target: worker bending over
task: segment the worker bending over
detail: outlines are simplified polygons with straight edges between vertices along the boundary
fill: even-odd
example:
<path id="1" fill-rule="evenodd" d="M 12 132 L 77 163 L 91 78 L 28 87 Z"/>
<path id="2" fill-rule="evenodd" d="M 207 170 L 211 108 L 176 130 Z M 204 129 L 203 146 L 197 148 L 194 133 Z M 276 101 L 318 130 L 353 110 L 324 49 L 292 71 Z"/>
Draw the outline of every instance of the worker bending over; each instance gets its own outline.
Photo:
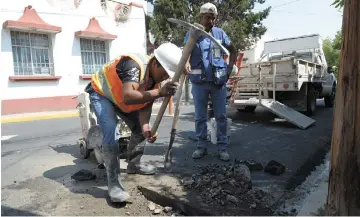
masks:
<path id="1" fill-rule="evenodd" d="M 186 71 L 189 71 L 188 77 L 192 83 L 192 92 L 195 109 L 195 120 L 196 136 L 198 140 L 197 148 L 193 153 L 192 157 L 196 159 L 201 158 L 207 153 L 207 149 L 208 141 L 207 137 L 208 133 L 207 126 L 207 111 L 209 95 L 211 100 L 217 127 L 217 142 L 218 154 L 221 160 L 226 161 L 230 159 L 227 149 L 228 140 L 227 135 L 227 121 L 226 102 L 227 90 L 226 85 L 236 59 L 236 50 L 229 38 L 223 29 L 213 26 L 217 15 L 217 9 L 215 5 L 210 3 L 206 3 L 200 7 L 200 24 L 204 26 L 206 31 L 226 47 L 230 52 L 229 64 L 224 60 L 225 54 L 211 40 L 205 37 L 200 37 L 197 42 L 192 52 L 186 67 Z M 185 38 L 185 44 L 190 36 L 188 31 Z"/>
<path id="2" fill-rule="evenodd" d="M 154 52 L 154 56 L 150 58 L 146 55 L 132 54 L 122 55 L 114 60 L 106 64 L 98 71 L 93 76 L 91 81 L 84 90 L 90 95 L 90 102 L 93 108 L 103 135 L 102 142 L 102 148 L 104 163 L 106 169 L 108 186 L 108 191 L 110 198 L 113 202 L 124 202 L 130 197 L 121 184 L 120 177 L 119 151 L 118 138 L 119 133 L 117 127 L 117 115 L 119 115 L 131 129 L 132 133 L 128 147 L 127 162 L 128 160 L 127 173 L 134 173 L 150 175 L 155 173 L 156 169 L 151 165 L 142 164 L 140 161 L 144 151 L 145 142 L 143 142 L 146 138 L 148 142 L 152 143 L 156 140 L 157 134 L 151 136 L 151 130 L 149 126 L 153 102 L 156 98 L 174 95 L 177 90 L 178 84 L 171 82 L 167 82 L 163 87 L 159 88 L 159 83 L 173 76 L 181 57 L 182 53 L 181 49 L 175 45 L 170 43 L 166 43 L 159 46 Z M 140 148 L 139 144 L 143 144 Z"/>

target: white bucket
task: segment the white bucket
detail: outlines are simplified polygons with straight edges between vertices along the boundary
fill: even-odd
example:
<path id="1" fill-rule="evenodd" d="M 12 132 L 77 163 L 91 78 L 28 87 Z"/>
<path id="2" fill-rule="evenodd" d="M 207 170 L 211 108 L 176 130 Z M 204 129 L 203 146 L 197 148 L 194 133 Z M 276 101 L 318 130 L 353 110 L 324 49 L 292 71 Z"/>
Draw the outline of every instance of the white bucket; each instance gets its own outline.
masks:
<path id="1" fill-rule="evenodd" d="M 216 144 L 217 142 L 217 129 L 216 122 L 215 118 L 211 118 L 208 125 L 210 128 L 210 139 L 212 144 Z M 228 145 L 230 142 L 230 129 L 232 122 L 233 121 L 229 118 L 227 118 L 227 129 Z"/>

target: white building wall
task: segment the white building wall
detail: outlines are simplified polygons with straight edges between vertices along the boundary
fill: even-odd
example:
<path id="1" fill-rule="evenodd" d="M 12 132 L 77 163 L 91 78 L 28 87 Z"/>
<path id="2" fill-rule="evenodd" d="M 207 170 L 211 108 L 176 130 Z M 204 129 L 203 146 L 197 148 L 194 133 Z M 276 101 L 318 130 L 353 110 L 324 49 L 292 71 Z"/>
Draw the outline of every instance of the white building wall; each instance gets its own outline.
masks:
<path id="1" fill-rule="evenodd" d="M 82 66 L 80 46 L 80 39 L 75 36 L 75 32 L 81 30 L 85 30 L 88 25 L 90 18 L 94 17 L 98 20 L 101 27 L 106 31 L 111 34 L 117 35 L 118 38 L 109 42 L 109 60 L 113 59 L 119 55 L 128 52 L 141 52 L 146 54 L 145 23 L 144 9 L 133 6 L 129 20 L 124 23 L 115 24 L 113 13 L 106 14 L 102 9 L 100 4 L 100 0 L 83 0 L 78 9 L 68 10 L 63 10 L 53 7 L 48 4 L 47 0 L 12 0 L 10 1 L 0 0 L 0 28 L 1 32 L 0 39 L 1 44 L 0 63 L 1 70 L 0 77 L 0 96 L 2 100 L 46 97 L 76 95 L 91 81 L 78 78 L 82 73 Z M 63 76 L 59 81 L 10 81 L 9 76 L 14 76 L 12 49 L 10 34 L 10 29 L 3 29 L 2 24 L 7 20 L 17 20 L 23 15 L 24 7 L 31 5 L 42 19 L 49 24 L 62 27 L 62 32 L 51 35 L 53 57 L 55 76 Z M 134 0 L 130 2 L 136 2 L 142 5 L 146 9 L 147 3 L 142 0 Z"/>

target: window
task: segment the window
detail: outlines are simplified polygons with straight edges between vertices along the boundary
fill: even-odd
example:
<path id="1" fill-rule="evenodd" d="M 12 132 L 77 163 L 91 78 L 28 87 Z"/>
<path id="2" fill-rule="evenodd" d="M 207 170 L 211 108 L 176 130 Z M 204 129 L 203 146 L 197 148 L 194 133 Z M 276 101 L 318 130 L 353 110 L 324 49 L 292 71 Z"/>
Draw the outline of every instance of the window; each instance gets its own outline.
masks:
<path id="1" fill-rule="evenodd" d="M 49 38 L 47 34 L 29 33 L 23 32 L 11 31 L 11 37 L 12 49 L 14 65 L 14 74 L 18 76 L 45 75 L 54 75 L 53 64 L 51 56 L 51 49 L 50 42 Z"/>
<path id="2" fill-rule="evenodd" d="M 83 74 L 93 74 L 107 62 L 107 54 L 105 42 L 106 41 L 94 40 L 80 38 L 81 53 L 82 61 Z"/>

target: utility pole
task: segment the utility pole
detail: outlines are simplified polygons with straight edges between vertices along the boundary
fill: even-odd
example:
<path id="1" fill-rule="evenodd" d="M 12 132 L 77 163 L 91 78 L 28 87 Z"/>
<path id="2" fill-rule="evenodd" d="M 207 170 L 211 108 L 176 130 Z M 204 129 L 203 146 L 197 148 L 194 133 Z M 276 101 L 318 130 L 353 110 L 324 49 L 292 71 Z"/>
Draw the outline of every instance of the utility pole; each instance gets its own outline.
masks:
<path id="1" fill-rule="evenodd" d="M 330 173 L 329 180 L 328 195 L 326 207 L 326 216 L 333 216 L 337 215 L 344 216 L 360 216 L 360 0 L 344 0 L 344 10 L 342 32 L 342 42 L 340 66 L 336 97 L 334 117 L 332 139 Z"/>

